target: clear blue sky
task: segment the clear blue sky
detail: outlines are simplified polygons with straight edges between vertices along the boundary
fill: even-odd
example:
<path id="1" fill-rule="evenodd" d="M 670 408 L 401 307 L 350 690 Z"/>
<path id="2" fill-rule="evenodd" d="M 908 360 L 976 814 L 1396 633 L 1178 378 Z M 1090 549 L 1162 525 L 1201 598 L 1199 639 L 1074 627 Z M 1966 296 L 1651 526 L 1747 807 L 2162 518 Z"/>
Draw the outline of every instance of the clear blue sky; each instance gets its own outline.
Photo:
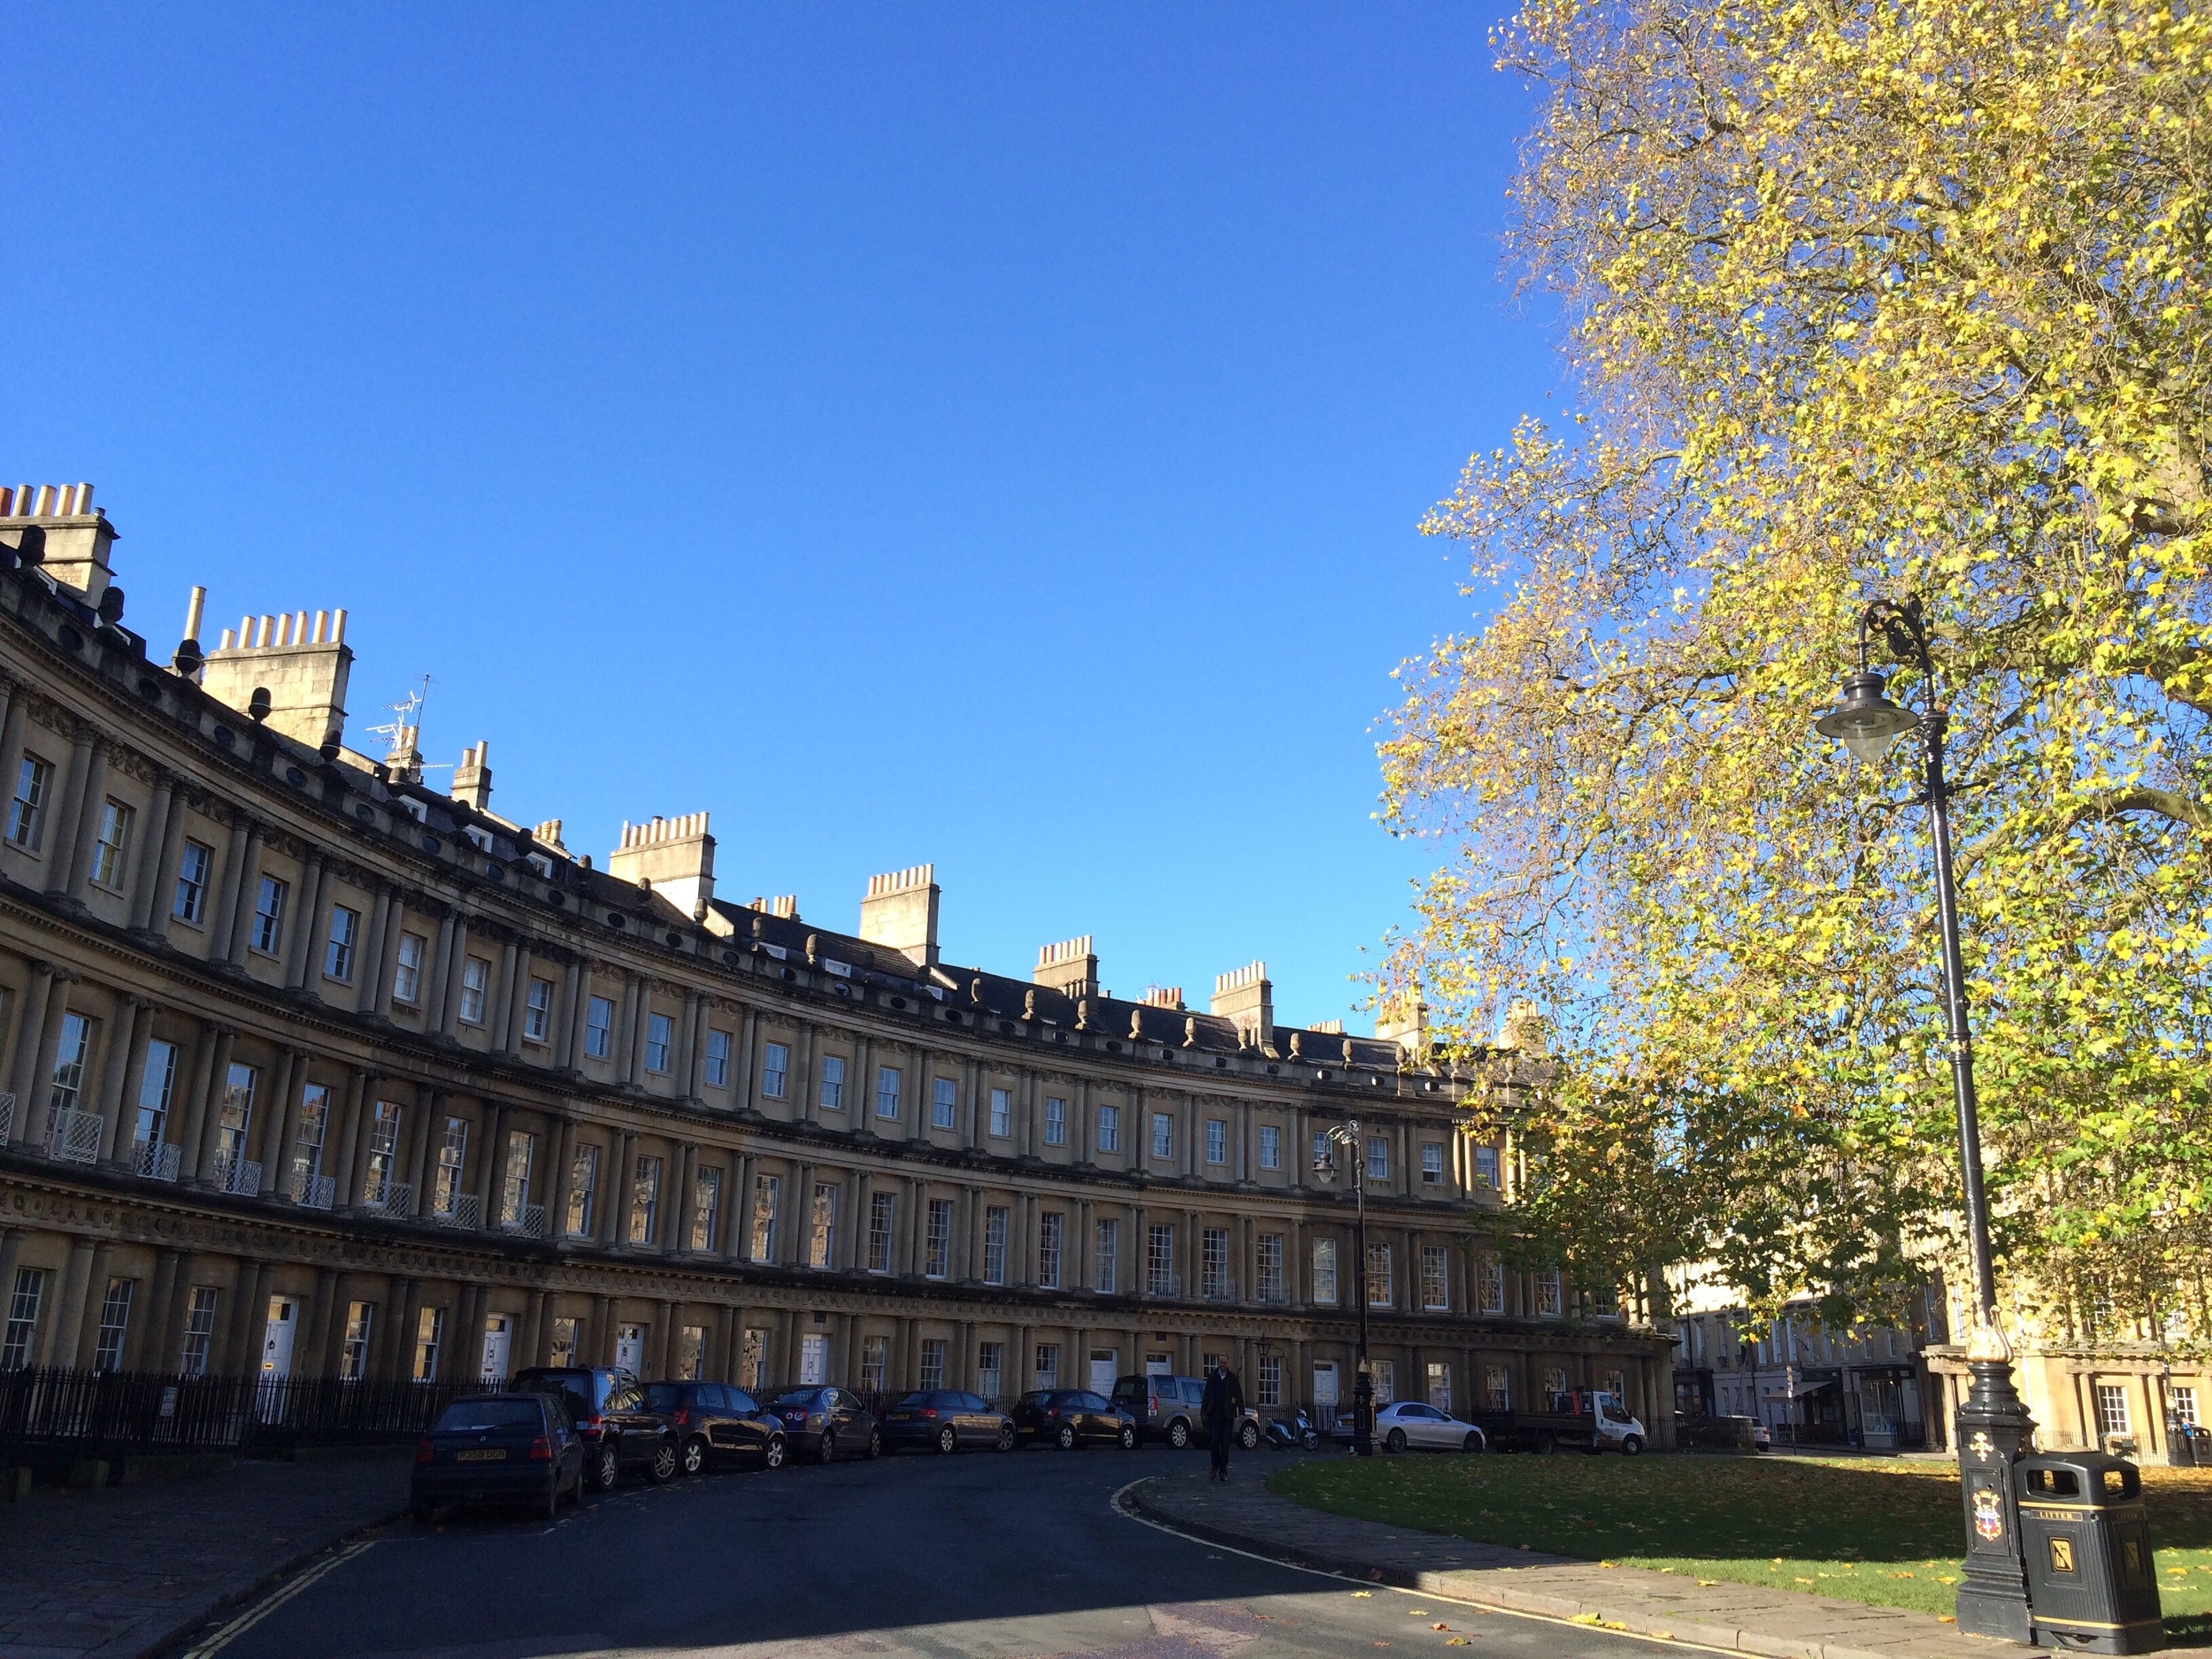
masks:
<path id="1" fill-rule="evenodd" d="M 424 741 L 434 762 L 488 739 L 496 810 L 526 823 L 561 816 L 571 849 L 605 855 L 623 818 L 710 810 L 725 896 L 795 892 L 808 918 L 849 930 L 869 872 L 935 861 L 949 956 L 1025 974 L 1040 943 L 1091 932 L 1115 992 L 1177 982 L 1202 1007 L 1214 973 L 1264 956 L 1286 1019 L 1348 1014 L 1367 947 L 1405 914 L 1408 879 L 1429 860 L 1375 826 L 1374 727 L 1394 663 L 1466 618 L 1453 549 L 1415 534 L 1421 512 L 1558 379 L 1548 326 L 1501 281 L 1498 231 L 1525 93 L 1488 68 L 1486 12 L 1469 6 L 109 7 L 14 4 L 0 18 L 9 88 L 0 154 L 11 256 L 0 265 L 0 472 L 8 482 L 94 480 L 115 524 L 129 621 L 167 654 L 192 582 L 210 588 L 210 628 L 247 611 L 349 608 L 354 743 L 419 672 L 434 674 Z"/>

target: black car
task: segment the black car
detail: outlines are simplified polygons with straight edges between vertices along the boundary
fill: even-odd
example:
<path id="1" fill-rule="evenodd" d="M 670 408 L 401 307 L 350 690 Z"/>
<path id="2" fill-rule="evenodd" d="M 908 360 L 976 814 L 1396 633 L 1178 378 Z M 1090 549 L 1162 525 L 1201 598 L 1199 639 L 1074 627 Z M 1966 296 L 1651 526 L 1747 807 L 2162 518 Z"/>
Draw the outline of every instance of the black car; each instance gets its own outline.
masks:
<path id="1" fill-rule="evenodd" d="M 780 1393 L 770 1408 L 770 1414 L 780 1421 L 793 1452 L 827 1463 L 840 1454 L 858 1454 L 872 1459 L 880 1455 L 884 1440 L 873 1414 L 850 1392 L 832 1386 L 803 1386 Z"/>
<path id="2" fill-rule="evenodd" d="M 511 1386 L 516 1390 L 556 1393 L 565 1399 L 584 1445 L 586 1479 L 599 1490 L 612 1490 L 626 1470 L 641 1469 L 654 1483 L 665 1482 L 676 1473 L 680 1456 L 677 1432 L 666 1417 L 651 1409 L 634 1375 L 618 1369 L 587 1367 L 531 1367 L 518 1372 Z"/>
<path id="3" fill-rule="evenodd" d="M 1138 1442 L 1135 1418 L 1097 1394 L 1078 1390 L 1036 1390 L 1020 1396 L 1011 1412 L 1018 1439 L 1025 1444 L 1054 1443 L 1063 1449 L 1106 1441 L 1133 1450 Z"/>
<path id="4" fill-rule="evenodd" d="M 440 1506 L 476 1502 L 520 1503 L 553 1516 L 564 1496 L 573 1502 L 581 1496 L 585 1476 L 585 1447 L 560 1396 L 541 1393 L 463 1394 L 452 1401 L 416 1448 L 410 1502 L 415 1520 L 425 1523 Z"/>
<path id="5" fill-rule="evenodd" d="M 702 1381 L 674 1381 L 647 1384 L 645 1393 L 648 1407 L 668 1419 L 679 1435 L 680 1468 L 687 1475 L 698 1475 L 715 1459 L 739 1459 L 769 1469 L 780 1468 L 786 1460 L 787 1442 L 781 1421 L 769 1415 L 748 1393 L 731 1385 Z"/>
<path id="6" fill-rule="evenodd" d="M 1001 1451 L 1012 1450 L 1016 1440 L 1013 1421 L 978 1394 L 958 1391 L 937 1390 L 907 1393 L 891 1405 L 881 1422 L 885 1446 L 894 1450 L 910 1446 L 933 1447 L 941 1453 L 951 1454 L 963 1446 L 989 1447 Z"/>

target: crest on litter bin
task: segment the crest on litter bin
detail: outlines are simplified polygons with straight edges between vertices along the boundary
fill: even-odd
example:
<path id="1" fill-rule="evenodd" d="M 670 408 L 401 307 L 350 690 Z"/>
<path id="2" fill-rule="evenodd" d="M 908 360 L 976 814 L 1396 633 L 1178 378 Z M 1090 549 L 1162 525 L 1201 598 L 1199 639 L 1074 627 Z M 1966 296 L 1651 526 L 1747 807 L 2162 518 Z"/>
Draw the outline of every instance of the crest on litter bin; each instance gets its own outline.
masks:
<path id="1" fill-rule="evenodd" d="M 1993 1541 L 2003 1535 L 2004 1526 L 2000 1494 L 1994 1488 L 1984 1487 L 1975 1492 L 1972 1502 L 1972 1513 L 1975 1530 L 1983 1539 Z"/>

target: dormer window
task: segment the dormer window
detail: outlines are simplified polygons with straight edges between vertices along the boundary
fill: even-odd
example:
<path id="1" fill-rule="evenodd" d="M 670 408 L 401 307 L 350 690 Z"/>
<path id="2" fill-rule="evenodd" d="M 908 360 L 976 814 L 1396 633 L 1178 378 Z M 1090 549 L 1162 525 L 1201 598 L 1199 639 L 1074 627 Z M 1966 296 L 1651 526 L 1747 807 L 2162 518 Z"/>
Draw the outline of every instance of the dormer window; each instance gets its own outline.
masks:
<path id="1" fill-rule="evenodd" d="M 470 826 L 464 829 L 464 835 L 482 852 L 490 853 L 493 849 L 493 840 L 490 833 L 478 827 Z"/>
<path id="2" fill-rule="evenodd" d="M 554 879 L 553 862 L 549 856 L 540 853 L 526 854 L 526 861 L 538 873 L 541 878 L 549 881 Z"/>
<path id="3" fill-rule="evenodd" d="M 426 824 L 426 805 L 414 797 L 403 796 L 400 798 L 400 806 L 419 824 Z"/>

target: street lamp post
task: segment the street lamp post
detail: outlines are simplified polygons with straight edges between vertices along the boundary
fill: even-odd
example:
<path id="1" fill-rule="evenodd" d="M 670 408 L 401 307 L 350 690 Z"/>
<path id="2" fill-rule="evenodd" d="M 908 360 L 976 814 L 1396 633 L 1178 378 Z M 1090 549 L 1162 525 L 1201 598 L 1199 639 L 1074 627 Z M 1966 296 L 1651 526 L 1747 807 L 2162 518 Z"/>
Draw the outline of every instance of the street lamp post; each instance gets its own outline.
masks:
<path id="1" fill-rule="evenodd" d="M 1929 807 L 1941 936 L 1944 999 L 1961 1152 L 1962 1186 L 1975 1299 L 1975 1326 L 1968 1346 L 1970 1386 L 1955 1416 L 1969 1548 L 1956 1601 L 1961 1631 L 2028 1644 L 2032 1638 L 2012 1476 L 2012 1463 L 2031 1448 L 2034 1425 L 2014 1387 L 2010 1348 L 1999 1327 L 1959 935 L 1944 757 L 1948 712 L 1935 701 L 1935 673 L 1920 602 L 1915 597 L 1901 603 L 1879 599 L 1867 605 L 1858 623 L 1858 670 L 1846 679 L 1838 705 L 1816 723 L 1817 732 L 1841 741 L 1854 759 L 1871 764 L 1908 732 L 1919 738 L 1924 765 L 1922 801 Z M 1886 677 L 1868 666 L 1869 634 L 1878 627 L 1892 655 L 1921 672 L 1924 710 L 1917 717 L 1887 699 Z"/>
<path id="2" fill-rule="evenodd" d="M 1358 1324 L 1353 1440 L 1355 1455 L 1372 1455 L 1372 1389 L 1368 1355 L 1368 1299 L 1365 1277 L 1367 1255 L 1364 1208 L 1364 1183 L 1359 1164 L 1360 1125 L 1356 1119 L 1348 1119 L 1324 1131 L 1329 1148 L 1316 1154 L 1313 1173 L 1323 1182 L 1333 1181 L 1336 1174 L 1334 1148 L 1341 1146 L 1352 1152 L 1352 1184 L 1356 1200 L 1356 1269 L 1354 1283 Z"/>

